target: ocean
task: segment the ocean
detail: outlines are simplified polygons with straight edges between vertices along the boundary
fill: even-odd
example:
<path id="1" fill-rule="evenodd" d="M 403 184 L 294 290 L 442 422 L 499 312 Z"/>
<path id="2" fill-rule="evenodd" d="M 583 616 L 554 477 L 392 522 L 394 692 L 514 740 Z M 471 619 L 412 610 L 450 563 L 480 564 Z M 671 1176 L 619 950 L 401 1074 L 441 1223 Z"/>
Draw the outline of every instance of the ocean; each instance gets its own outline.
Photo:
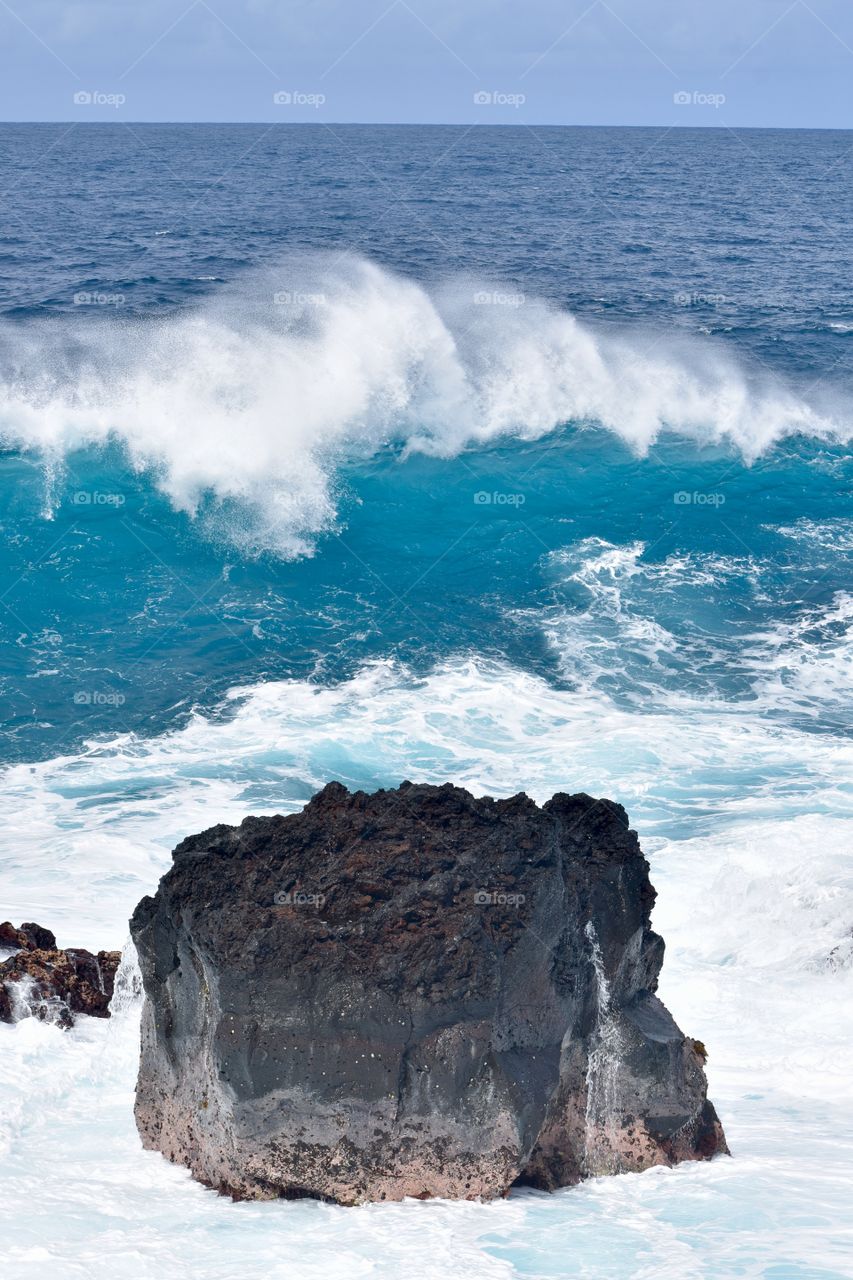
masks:
<path id="1" fill-rule="evenodd" d="M 499 1203 L 412 1202 L 347 1209 L 307 1201 L 232 1205 L 138 1144 L 132 1113 L 140 1011 L 134 1000 L 107 1022 L 83 1019 L 70 1034 L 32 1019 L 0 1029 L 0 1158 L 6 1181 L 0 1237 L 7 1267 L 68 1279 L 392 1278 L 826 1280 L 853 1275 L 853 878 L 850 860 L 853 476 L 853 135 L 840 131 L 62 124 L 0 126 L 0 596 L 2 723 L 0 918 L 46 924 L 64 946 L 123 947 L 133 906 L 156 886 L 182 836 L 251 813 L 293 812 L 329 779 L 370 790 L 402 781 L 454 782 L 496 796 L 582 790 L 626 805 L 659 890 L 652 923 L 668 942 L 660 994 L 686 1032 L 707 1044 L 710 1088 L 733 1158 L 592 1181 L 551 1195 L 520 1189 Z"/>

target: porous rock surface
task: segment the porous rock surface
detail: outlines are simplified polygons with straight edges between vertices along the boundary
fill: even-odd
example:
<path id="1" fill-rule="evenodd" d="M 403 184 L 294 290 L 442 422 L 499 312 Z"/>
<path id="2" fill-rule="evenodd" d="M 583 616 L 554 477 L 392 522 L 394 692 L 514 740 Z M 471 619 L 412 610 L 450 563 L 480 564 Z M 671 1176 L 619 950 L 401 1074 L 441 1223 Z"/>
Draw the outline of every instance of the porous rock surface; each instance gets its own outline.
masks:
<path id="1" fill-rule="evenodd" d="M 727 1150 L 722 1128 L 706 1093 L 703 1045 L 684 1036 L 654 993 L 665 947 L 648 923 L 654 894 L 636 835 L 619 804 L 558 793 L 541 808 L 523 794 L 507 800 L 477 799 L 459 787 L 410 784 L 369 795 L 332 782 L 299 813 L 217 826 L 181 842 L 155 896 L 142 899 L 131 922 L 146 991 L 135 1118 L 144 1144 L 189 1167 L 200 1181 L 238 1198 L 313 1196 L 345 1204 L 406 1197 L 495 1197 L 519 1183 L 551 1190 L 593 1175 L 706 1158 Z"/>

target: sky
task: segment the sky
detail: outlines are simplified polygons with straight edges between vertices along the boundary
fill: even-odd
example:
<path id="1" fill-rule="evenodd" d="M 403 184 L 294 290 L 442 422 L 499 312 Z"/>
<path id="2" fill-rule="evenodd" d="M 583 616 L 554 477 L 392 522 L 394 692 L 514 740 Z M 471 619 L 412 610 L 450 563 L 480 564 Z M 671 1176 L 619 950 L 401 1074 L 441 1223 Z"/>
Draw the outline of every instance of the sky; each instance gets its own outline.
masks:
<path id="1" fill-rule="evenodd" d="M 744 127 L 853 127 L 853 0 L 0 0 L 0 120 L 279 121 L 524 124 L 615 124 Z"/>

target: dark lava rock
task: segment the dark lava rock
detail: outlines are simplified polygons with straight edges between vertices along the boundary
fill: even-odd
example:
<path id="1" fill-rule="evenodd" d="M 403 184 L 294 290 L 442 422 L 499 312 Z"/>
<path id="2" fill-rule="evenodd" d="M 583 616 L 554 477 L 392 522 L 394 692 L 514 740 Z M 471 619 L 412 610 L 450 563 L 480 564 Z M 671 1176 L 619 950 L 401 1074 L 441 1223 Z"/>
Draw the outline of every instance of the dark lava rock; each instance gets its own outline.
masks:
<path id="1" fill-rule="evenodd" d="M 17 927 L 8 922 L 2 922 L 0 926 L 0 949 L 56 949 L 56 939 L 54 934 L 49 930 L 34 923 L 24 923 Z"/>
<path id="2" fill-rule="evenodd" d="M 221 825 L 181 842 L 155 897 L 142 899 L 131 922 L 146 992 L 135 1116 L 144 1144 L 187 1166 L 204 1183 L 237 1197 L 313 1196 L 346 1204 L 407 1196 L 494 1197 L 518 1182 L 549 1190 L 590 1176 L 710 1157 L 727 1149 L 719 1120 L 706 1095 L 703 1045 L 684 1036 L 654 993 L 665 947 L 648 923 L 654 896 L 647 865 L 622 807 L 609 801 L 559 793 L 540 809 L 523 794 L 507 800 L 477 799 L 458 787 L 403 784 L 398 790 L 353 794 L 333 782 L 296 815 L 246 819 L 238 828 Z"/>
<path id="3" fill-rule="evenodd" d="M 80 948 L 57 949 L 55 937 L 51 931 L 27 922 L 18 928 L 5 921 L 0 927 L 0 948 L 17 948 L 15 953 L 0 964 L 0 1021 L 15 1022 L 29 1015 L 66 1027 L 73 1026 L 75 1014 L 83 1013 L 98 1017 L 108 1017 L 116 972 L 122 954 L 117 951 L 101 951 L 95 954 Z"/>

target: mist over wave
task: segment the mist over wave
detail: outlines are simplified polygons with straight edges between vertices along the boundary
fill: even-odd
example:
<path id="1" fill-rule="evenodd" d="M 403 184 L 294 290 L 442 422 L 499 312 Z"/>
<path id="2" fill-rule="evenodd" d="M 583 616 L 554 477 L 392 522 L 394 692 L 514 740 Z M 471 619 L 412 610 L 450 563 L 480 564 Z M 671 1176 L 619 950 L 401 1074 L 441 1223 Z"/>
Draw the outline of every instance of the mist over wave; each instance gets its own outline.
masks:
<path id="1" fill-rule="evenodd" d="M 149 469 L 176 509 L 195 514 L 248 552 L 268 549 L 289 557 L 311 552 L 314 537 L 335 526 L 341 464 L 388 447 L 446 457 L 502 437 L 537 438 L 568 422 L 603 426 L 642 453 L 666 430 L 701 444 L 726 442 L 751 460 L 784 436 L 798 432 L 829 440 L 848 439 L 851 419 L 843 410 L 824 408 L 761 372 L 748 368 L 720 345 L 647 331 L 596 331 L 547 303 L 465 276 L 428 288 L 351 254 L 320 254 L 287 260 L 277 271 L 251 274 L 195 309 L 152 320 L 68 315 L 1 329 L 0 439 L 7 447 L 38 452 L 49 470 L 73 465 L 74 450 L 119 441 L 135 469 Z"/>

